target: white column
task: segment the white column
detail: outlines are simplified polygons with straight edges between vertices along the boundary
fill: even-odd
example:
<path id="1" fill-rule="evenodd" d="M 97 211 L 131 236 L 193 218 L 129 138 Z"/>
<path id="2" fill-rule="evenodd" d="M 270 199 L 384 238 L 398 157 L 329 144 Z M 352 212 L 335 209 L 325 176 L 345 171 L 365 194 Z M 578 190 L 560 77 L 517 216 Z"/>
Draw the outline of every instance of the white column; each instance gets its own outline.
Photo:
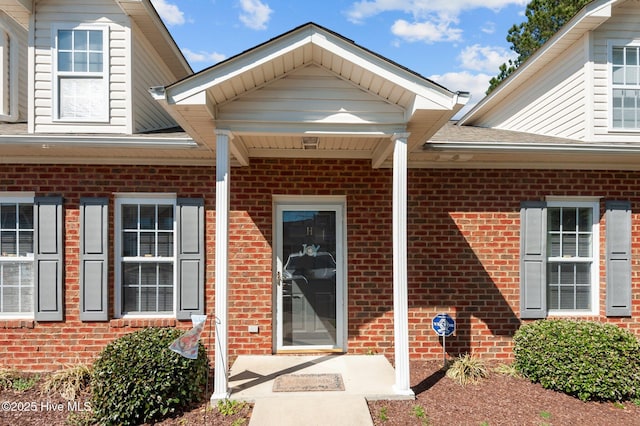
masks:
<path id="1" fill-rule="evenodd" d="M 407 236 L 407 140 L 410 133 L 398 133 L 393 135 L 394 150 L 393 159 L 393 243 L 393 289 L 394 311 L 395 382 L 394 390 L 397 394 L 410 396 L 415 395 L 410 387 L 409 348 L 408 323 Z"/>
<path id="2" fill-rule="evenodd" d="M 228 257 L 230 194 L 230 164 L 229 160 L 230 142 L 233 136 L 230 131 L 216 130 L 216 236 L 215 259 L 215 337 L 214 392 L 211 397 L 212 401 L 229 398 L 228 381 Z"/>

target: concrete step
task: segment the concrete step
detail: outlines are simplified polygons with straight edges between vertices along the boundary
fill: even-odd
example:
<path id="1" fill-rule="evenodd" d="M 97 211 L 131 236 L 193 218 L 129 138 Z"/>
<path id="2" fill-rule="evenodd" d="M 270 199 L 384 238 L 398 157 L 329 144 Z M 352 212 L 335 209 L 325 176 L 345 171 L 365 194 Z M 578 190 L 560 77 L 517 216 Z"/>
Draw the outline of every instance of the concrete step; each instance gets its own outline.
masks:
<path id="1" fill-rule="evenodd" d="M 330 392 L 318 392 L 317 395 L 294 396 L 288 397 L 256 399 L 250 421 L 249 426 L 374 426 L 365 398 L 361 396 L 347 395 L 326 395 Z"/>

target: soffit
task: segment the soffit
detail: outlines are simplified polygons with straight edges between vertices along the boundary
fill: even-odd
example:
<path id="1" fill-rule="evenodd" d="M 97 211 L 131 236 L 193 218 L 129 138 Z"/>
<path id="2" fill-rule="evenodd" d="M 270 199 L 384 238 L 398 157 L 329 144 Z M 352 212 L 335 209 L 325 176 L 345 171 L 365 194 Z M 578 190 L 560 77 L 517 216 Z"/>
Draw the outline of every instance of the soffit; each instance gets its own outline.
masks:
<path id="1" fill-rule="evenodd" d="M 8 15 L 26 29 L 28 29 L 29 25 L 29 21 L 32 10 L 33 5 L 31 0 L 0 0 L 0 10 L 4 11 Z"/>

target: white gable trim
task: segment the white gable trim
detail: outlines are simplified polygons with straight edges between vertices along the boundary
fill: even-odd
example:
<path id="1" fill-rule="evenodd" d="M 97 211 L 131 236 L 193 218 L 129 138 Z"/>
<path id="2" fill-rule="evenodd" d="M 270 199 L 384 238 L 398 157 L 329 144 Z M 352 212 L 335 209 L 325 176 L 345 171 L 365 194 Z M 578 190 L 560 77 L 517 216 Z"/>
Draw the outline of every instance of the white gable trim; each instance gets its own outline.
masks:
<path id="1" fill-rule="evenodd" d="M 430 81 L 381 58 L 314 25 L 310 24 L 283 36 L 278 39 L 258 47 L 251 51 L 235 57 L 167 87 L 166 92 L 168 102 L 177 104 L 209 88 L 220 84 L 233 78 L 262 66 L 286 54 L 300 50 L 300 55 L 305 55 L 304 49 L 317 47 L 333 54 L 342 59 L 372 72 L 394 84 L 412 92 L 418 96 L 430 100 L 431 108 L 435 105 L 445 110 L 452 109 L 452 93 L 446 89 Z M 305 61 L 300 66 L 309 65 Z"/>

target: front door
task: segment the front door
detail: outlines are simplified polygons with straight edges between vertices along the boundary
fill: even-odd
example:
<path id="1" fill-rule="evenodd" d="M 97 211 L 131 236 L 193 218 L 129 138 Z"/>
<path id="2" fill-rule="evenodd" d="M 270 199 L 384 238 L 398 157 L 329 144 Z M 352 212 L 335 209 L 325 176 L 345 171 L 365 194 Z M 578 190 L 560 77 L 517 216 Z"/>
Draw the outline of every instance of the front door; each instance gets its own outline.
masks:
<path id="1" fill-rule="evenodd" d="M 276 254 L 277 334 L 276 351 L 333 350 L 344 350 L 343 296 L 344 274 L 342 205 L 313 205 L 281 204 L 277 207 Z"/>

